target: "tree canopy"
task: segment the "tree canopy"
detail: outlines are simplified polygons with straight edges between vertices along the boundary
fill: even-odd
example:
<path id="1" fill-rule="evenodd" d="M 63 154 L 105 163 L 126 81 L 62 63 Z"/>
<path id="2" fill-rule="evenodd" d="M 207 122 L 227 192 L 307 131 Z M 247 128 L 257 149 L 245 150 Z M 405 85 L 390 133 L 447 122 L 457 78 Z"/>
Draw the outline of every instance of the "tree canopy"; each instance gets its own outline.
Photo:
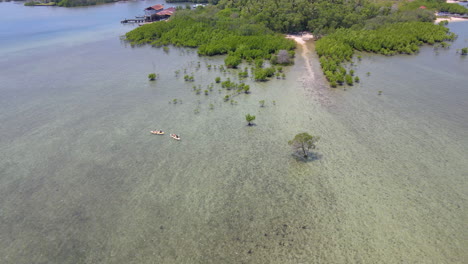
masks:
<path id="1" fill-rule="evenodd" d="M 324 73 L 333 88 L 345 82 L 351 86 L 356 78 L 351 78 L 341 63 L 351 60 L 355 50 L 390 55 L 402 53 L 413 54 L 419 50 L 419 46 L 425 43 L 431 44 L 455 39 L 455 34 L 449 34 L 448 29 L 440 25 L 434 25 L 434 10 L 454 10 L 458 13 L 466 13 L 466 7 L 454 4 L 462 8 L 449 6 L 442 0 L 416 0 L 410 3 L 400 0 L 400 10 L 394 10 L 391 0 L 372 1 L 366 0 L 210 0 L 211 5 L 190 10 L 178 10 L 168 22 L 158 22 L 142 26 L 127 33 L 125 38 L 135 45 L 148 43 L 157 46 L 170 45 L 192 47 L 197 47 L 200 55 L 215 55 L 228 54 L 224 64 L 235 69 L 243 59 L 261 64 L 265 58 L 273 64 L 289 64 L 288 57 L 295 47 L 295 43 L 291 40 L 285 39 L 280 33 L 305 31 L 312 31 L 315 37 L 320 38 L 316 44 L 316 50 L 320 58 L 320 63 Z M 261 68 L 259 64 L 253 73 L 256 81 L 264 81 L 275 74 L 274 70 Z M 427 5 L 428 9 L 421 9 L 419 5 Z"/>
<path id="2" fill-rule="evenodd" d="M 255 117 L 257 116 L 248 114 L 245 116 L 247 123 L 248 121 L 248 125 L 251 126 L 252 124 L 251 122 L 255 120 L 257 118 Z"/>
<path id="3" fill-rule="evenodd" d="M 448 29 L 442 26 L 424 22 L 405 22 L 388 24 L 374 30 L 367 30 L 363 29 L 359 30 L 345 29 L 341 29 L 317 41 L 316 46 L 316 51 L 320 58 L 320 63 L 326 77 L 332 84 L 336 82 L 341 83 L 348 72 L 340 64 L 345 61 L 350 61 L 354 53 L 354 50 L 377 53 L 385 55 L 392 55 L 401 53 L 410 54 L 419 51 L 419 46 L 425 43 L 432 44 L 446 40 L 453 40 L 456 34 L 450 33 Z M 348 85 L 350 80 L 348 76 Z"/>
<path id="4" fill-rule="evenodd" d="M 99 4 L 116 2 L 120 0 L 57 0 L 58 3 L 57 4 L 58 6 L 67 7 L 86 6 Z"/>
<path id="5" fill-rule="evenodd" d="M 309 153 L 310 150 L 316 148 L 316 144 L 320 138 L 321 137 L 315 136 L 313 136 L 305 132 L 296 135 L 292 140 L 288 141 L 288 144 L 292 146 L 295 150 L 300 151 L 303 155 L 304 157 L 308 157 Z"/>
<path id="6" fill-rule="evenodd" d="M 424 6 L 425 8 L 430 10 L 444 12 L 458 14 L 468 14 L 468 9 L 465 7 L 456 3 L 448 3 L 444 0 L 416 0 L 412 1 L 406 1 L 400 4 L 400 10 L 411 10 L 420 9 L 421 6 Z"/>
<path id="7" fill-rule="evenodd" d="M 209 6 L 202 8 L 198 8 L 195 10 L 178 10 L 172 18 L 167 22 L 158 22 L 142 26 L 131 31 L 126 34 L 126 38 L 133 44 L 140 44 L 149 43 L 156 46 L 172 44 L 176 46 L 197 47 L 199 55 L 206 55 L 210 56 L 230 53 L 226 62 L 229 67 L 236 67 L 240 59 L 270 59 L 271 55 L 276 53 L 280 50 L 292 50 L 296 47 L 294 41 L 284 38 L 282 35 L 275 33 L 267 28 L 262 24 L 257 24 L 253 21 L 241 19 L 236 17 L 238 11 L 229 9 L 220 10 L 214 6 Z"/>
<path id="8" fill-rule="evenodd" d="M 157 77 L 156 73 L 151 73 L 148 75 L 148 79 L 151 81 L 154 81 Z"/>
<path id="9" fill-rule="evenodd" d="M 465 47 L 461 49 L 461 55 L 468 55 L 468 47 Z"/>
<path id="10" fill-rule="evenodd" d="M 265 24 L 268 28 L 278 32 L 286 32 L 313 31 L 315 35 L 327 33 L 341 27 L 350 27 L 375 16 L 389 12 L 390 8 L 380 5 L 374 4 L 369 1 L 357 0 L 220 0 L 218 4 L 219 8 L 235 8 L 240 10 L 239 15 L 243 18 L 247 18 L 251 19 L 257 23 Z"/>

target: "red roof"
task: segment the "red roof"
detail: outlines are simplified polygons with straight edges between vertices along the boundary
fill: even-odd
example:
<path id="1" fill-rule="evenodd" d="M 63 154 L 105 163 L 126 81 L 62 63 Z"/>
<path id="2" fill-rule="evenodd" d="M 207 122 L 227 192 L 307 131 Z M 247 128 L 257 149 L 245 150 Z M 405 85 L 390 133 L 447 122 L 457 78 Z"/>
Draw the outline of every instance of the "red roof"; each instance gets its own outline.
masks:
<path id="1" fill-rule="evenodd" d="M 159 4 L 152 6 L 145 9 L 145 10 L 149 10 L 152 9 L 157 11 L 160 10 L 164 9 L 164 6 Z"/>
<path id="2" fill-rule="evenodd" d="M 173 14 L 174 13 L 176 9 L 173 7 L 166 9 L 157 13 L 159 15 L 169 15 L 169 16 Z"/>
<path id="3" fill-rule="evenodd" d="M 426 9 L 426 6 L 421 6 L 418 8 L 422 9 Z"/>

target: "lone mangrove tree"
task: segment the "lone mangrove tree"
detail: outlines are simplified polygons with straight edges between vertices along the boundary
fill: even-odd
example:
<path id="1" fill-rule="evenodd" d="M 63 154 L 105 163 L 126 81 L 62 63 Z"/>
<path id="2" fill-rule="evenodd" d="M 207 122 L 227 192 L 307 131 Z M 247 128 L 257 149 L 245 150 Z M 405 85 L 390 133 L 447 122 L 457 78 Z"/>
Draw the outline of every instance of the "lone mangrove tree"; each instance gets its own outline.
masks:
<path id="1" fill-rule="evenodd" d="M 292 146 L 294 150 L 295 150 L 301 153 L 306 158 L 307 158 L 311 149 L 315 149 L 316 148 L 316 144 L 320 138 L 321 137 L 315 136 L 313 136 L 305 132 L 298 134 L 291 140 L 287 143 Z"/>

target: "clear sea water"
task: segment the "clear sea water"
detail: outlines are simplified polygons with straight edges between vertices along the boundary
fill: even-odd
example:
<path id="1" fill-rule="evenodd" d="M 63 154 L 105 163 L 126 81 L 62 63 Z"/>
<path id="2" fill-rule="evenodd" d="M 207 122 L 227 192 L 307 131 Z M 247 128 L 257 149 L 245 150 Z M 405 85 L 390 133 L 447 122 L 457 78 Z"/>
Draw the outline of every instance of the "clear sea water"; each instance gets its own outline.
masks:
<path id="1" fill-rule="evenodd" d="M 287 79 L 260 83 L 250 82 L 252 94 L 235 96 L 236 105 L 224 102 L 218 85 L 207 95 L 194 93 L 192 86 L 200 86 L 203 91 L 218 76 L 237 80 L 236 72 L 221 73 L 216 69 L 208 70 L 207 65 L 222 65 L 224 57 L 199 57 L 194 49 L 138 47 L 128 46 L 120 37 L 134 26 L 119 24 L 120 20 L 142 14 L 143 8 L 162 1 L 132 1 L 84 8 L 25 7 L 19 2 L 0 3 L 0 263 L 299 263 L 467 263 L 468 229 L 468 58 L 458 55 L 455 50 L 468 46 L 468 22 L 450 23 L 449 28 L 460 36 L 449 49 L 422 48 L 418 55 L 387 57 L 367 54 L 353 66 L 362 82 L 354 87 L 331 89 L 326 86 L 311 42 L 304 53 L 299 46 L 294 66 L 286 68 Z M 306 162 L 296 157 L 286 142 L 302 131 L 322 136 L 313 158 Z M 248 113 L 256 115 L 255 126 L 247 127 L 244 116 Z M 154 82 L 146 81 L 149 72 L 159 72 L 160 78 Z M 183 82 L 184 71 L 195 76 L 195 83 Z M 149 135 L 154 128 L 166 131 L 164 136 Z M 169 138 L 168 133 L 178 133 L 182 139 L 178 142 Z M 266 107 L 259 107 L 259 100 L 266 100 Z M 168 103 L 174 99 L 182 100 L 181 104 Z"/>

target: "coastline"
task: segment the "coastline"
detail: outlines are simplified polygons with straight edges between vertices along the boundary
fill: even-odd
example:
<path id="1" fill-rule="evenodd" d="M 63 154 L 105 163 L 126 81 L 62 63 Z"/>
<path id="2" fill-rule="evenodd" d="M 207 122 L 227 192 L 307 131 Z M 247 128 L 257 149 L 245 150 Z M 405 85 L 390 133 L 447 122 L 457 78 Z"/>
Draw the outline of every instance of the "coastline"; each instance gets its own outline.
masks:
<path id="1" fill-rule="evenodd" d="M 446 17 L 448 18 L 443 17 L 439 17 L 433 22 L 435 23 L 437 23 L 435 24 L 442 22 L 440 21 L 456 22 L 461 22 L 468 21 L 468 19 L 456 17 Z"/>
<path id="2" fill-rule="evenodd" d="M 285 38 L 294 40 L 296 43 L 302 47 L 302 54 L 301 54 L 305 62 L 306 67 L 309 74 L 312 79 L 314 78 L 314 72 L 312 69 L 310 58 L 306 55 L 310 52 L 306 44 L 306 41 L 308 41 L 314 38 L 314 37 L 311 33 L 307 32 L 303 33 L 305 34 L 289 34 L 285 36 L 287 37 Z"/>
<path id="3" fill-rule="evenodd" d="M 149 45 L 133 47 L 117 38 L 131 27 L 116 23 L 102 24 L 102 18 L 117 20 L 147 6 L 147 0 L 132 3 L 70 10 L 66 8 L 33 9 L 6 2 L 9 21 L 3 26 L 14 41 L 0 44 L 15 47 L 16 52 L 1 51 L 2 76 L 0 114 L 2 120 L 0 150 L 2 224 L 0 228 L 2 263 L 60 262 L 181 263 L 274 263 L 407 262 L 462 263 L 467 256 L 464 246 L 464 202 L 468 199 L 464 177 L 468 167 L 463 161 L 468 155 L 465 138 L 467 117 L 464 113 L 466 89 L 465 60 L 453 51 L 467 45 L 465 23 L 450 23 L 446 26 L 459 35 L 449 49 L 439 49 L 437 56 L 431 47 L 423 48 L 418 56 L 378 56 L 363 54 L 355 69 L 362 81 L 349 89 L 330 89 L 321 70 L 313 39 L 299 35 L 279 35 L 295 41 L 296 63 L 283 68 L 288 78 L 261 82 L 245 79 L 253 93 L 236 95 L 234 104 L 221 101 L 222 95 L 216 88 L 207 95 L 190 93 L 194 85 L 210 88 L 216 77 L 238 79 L 236 70 L 219 71 L 226 56 L 200 57 L 193 48 L 154 48 Z M 306 163 L 296 159 L 287 143 L 291 135 L 306 131 L 323 137 L 312 160 Z M 182 133 L 183 142 L 146 133 L 156 127 Z M 248 127 L 243 117 L 247 112 L 257 116 L 257 125 Z M 145 76 L 152 71 L 161 75 L 157 81 L 149 82 Z M 35 23 L 15 23 L 17 15 L 26 17 Z M 185 82 L 184 71 L 195 76 L 195 82 Z M 74 16 L 57 25 L 56 18 L 69 16 L 72 11 Z M 76 20 L 91 26 L 76 29 Z M 44 33 L 44 24 L 48 24 L 50 33 Z M 181 103 L 167 104 L 176 97 Z M 259 106 L 260 99 L 266 102 L 265 107 Z"/>
<path id="4" fill-rule="evenodd" d="M 287 39 L 291 39 L 293 40 L 300 45 L 305 45 L 306 41 L 307 41 L 314 38 L 314 36 L 308 32 L 307 32 L 303 34 L 287 34 L 286 37 Z"/>

